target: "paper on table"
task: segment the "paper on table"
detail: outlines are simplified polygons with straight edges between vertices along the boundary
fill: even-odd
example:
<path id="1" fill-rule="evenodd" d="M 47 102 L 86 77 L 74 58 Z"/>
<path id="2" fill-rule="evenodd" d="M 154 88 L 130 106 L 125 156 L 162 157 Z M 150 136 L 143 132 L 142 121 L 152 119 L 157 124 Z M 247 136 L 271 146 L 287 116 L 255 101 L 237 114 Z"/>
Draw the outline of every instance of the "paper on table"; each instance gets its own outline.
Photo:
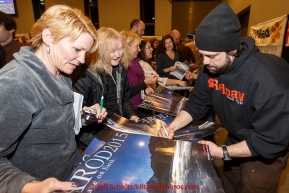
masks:
<path id="1" fill-rule="evenodd" d="M 74 100 L 73 105 L 74 111 L 75 123 L 74 128 L 76 136 L 79 132 L 81 127 L 82 127 L 81 116 L 80 112 L 82 108 L 83 99 L 83 95 L 79 94 L 80 93 L 73 92 L 74 94 Z"/>
<path id="2" fill-rule="evenodd" d="M 172 85 L 166 85 L 165 87 L 171 90 L 188 90 L 192 87 L 188 86 L 184 86 Z"/>
<path id="3" fill-rule="evenodd" d="M 175 62 L 174 66 L 176 69 L 175 71 L 171 72 L 170 73 L 170 74 L 175 76 L 176 77 L 181 80 L 183 79 L 187 70 L 189 70 L 189 66 L 184 63 L 178 61 L 176 62 Z"/>

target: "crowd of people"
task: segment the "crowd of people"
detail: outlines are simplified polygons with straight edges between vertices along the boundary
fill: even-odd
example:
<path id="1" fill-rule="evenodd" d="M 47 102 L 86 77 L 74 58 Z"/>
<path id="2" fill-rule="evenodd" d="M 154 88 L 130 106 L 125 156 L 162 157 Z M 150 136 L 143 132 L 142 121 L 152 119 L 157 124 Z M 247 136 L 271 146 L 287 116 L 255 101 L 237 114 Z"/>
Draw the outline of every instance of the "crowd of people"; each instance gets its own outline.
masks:
<path id="1" fill-rule="evenodd" d="M 0 11 L 0 100 L 1 106 L 0 113 L 0 192 L 15 193 L 42 193 L 65 191 L 70 191 L 78 185 L 72 182 L 65 182 L 75 166 L 75 161 L 79 155 L 78 147 L 84 150 L 98 133 L 107 132 L 103 122 L 115 113 L 135 122 L 144 117 L 151 116 L 151 112 L 138 107 L 146 95 L 154 92 L 154 85 L 176 84 L 184 87 L 187 80 L 194 80 L 194 84 L 184 108 L 167 128 L 168 135 L 160 128 L 158 137 L 173 138 L 174 132 L 189 124 L 192 120 L 205 117 L 212 108 L 218 117 L 222 126 L 228 130 L 228 137 L 221 148 L 212 141 L 202 140 L 199 143 L 208 145 L 212 157 L 225 160 L 222 181 L 225 192 L 276 192 L 281 173 L 286 166 L 288 158 L 289 132 L 287 125 L 289 110 L 287 103 L 289 99 L 289 64 L 277 56 L 261 53 L 255 45 L 254 38 L 240 36 L 241 25 L 233 11 L 226 3 L 221 3 L 204 18 L 194 33 L 188 34 L 189 42 L 182 44 L 180 31 L 174 30 L 163 36 L 162 40 L 141 38 L 145 33 L 145 23 L 139 19 L 134 19 L 130 25 L 130 31 L 118 31 L 109 27 L 102 27 L 96 30 L 90 19 L 79 10 L 65 5 L 55 5 L 46 10 L 31 28 L 31 44 L 24 44 L 14 40 L 16 24 L 13 18 Z M 82 121 L 82 128 L 79 134 L 76 130 L 73 106 L 75 92 L 83 95 L 83 108 L 80 115 L 86 107 L 96 112 L 94 121 Z M 185 74 L 185 78 L 180 80 L 169 73 L 177 70 L 173 65 L 178 61 L 185 63 L 191 68 Z M 104 107 L 98 104 L 104 99 Z"/>

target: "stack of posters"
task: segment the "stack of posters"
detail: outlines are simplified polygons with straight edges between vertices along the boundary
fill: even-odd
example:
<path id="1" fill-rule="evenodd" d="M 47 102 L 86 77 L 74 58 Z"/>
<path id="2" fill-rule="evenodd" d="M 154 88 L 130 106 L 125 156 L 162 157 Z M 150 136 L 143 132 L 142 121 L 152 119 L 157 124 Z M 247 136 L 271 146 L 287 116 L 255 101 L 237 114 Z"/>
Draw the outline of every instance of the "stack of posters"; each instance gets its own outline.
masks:
<path id="1" fill-rule="evenodd" d="M 73 92 L 74 96 L 73 108 L 74 108 L 75 125 L 74 128 L 76 136 L 77 135 L 82 127 L 81 116 L 80 112 L 82 108 L 83 100 L 83 95 L 79 94 L 80 93 Z"/>
<path id="2" fill-rule="evenodd" d="M 169 114 L 170 115 L 176 116 L 183 108 L 188 98 L 184 97 L 173 91 L 161 86 L 158 86 L 154 91 L 154 93 L 152 93 L 146 96 L 143 101 L 139 106 L 141 108 L 148 109 L 156 112 Z"/>
<path id="3" fill-rule="evenodd" d="M 139 134 L 153 136 L 158 137 L 158 132 L 162 127 L 162 120 L 167 126 L 171 123 L 175 117 L 167 114 L 160 114 L 150 117 L 142 118 L 137 124 L 135 122 L 120 116 L 114 113 L 108 120 L 106 124 L 107 126 L 116 131 L 129 133 L 134 134 Z M 216 132 L 223 128 L 221 125 L 211 122 L 199 119 L 196 119 L 186 126 L 179 130 L 174 133 L 174 139 L 186 140 L 196 142 L 206 136 Z"/>

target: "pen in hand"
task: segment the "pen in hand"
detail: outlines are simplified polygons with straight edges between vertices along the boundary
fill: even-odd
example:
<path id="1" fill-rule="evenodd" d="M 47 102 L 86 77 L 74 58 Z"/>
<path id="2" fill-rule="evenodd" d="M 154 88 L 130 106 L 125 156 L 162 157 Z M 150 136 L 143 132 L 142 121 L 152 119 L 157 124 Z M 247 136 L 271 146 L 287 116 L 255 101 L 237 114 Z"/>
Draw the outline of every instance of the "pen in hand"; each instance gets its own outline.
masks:
<path id="1" fill-rule="evenodd" d="M 161 120 L 162 127 L 164 131 L 166 136 L 168 137 L 168 133 L 165 126 L 163 122 Z"/>
<path id="2" fill-rule="evenodd" d="M 104 101 L 104 97 L 102 96 L 101 95 L 100 104 L 100 113 L 102 110 Z"/>

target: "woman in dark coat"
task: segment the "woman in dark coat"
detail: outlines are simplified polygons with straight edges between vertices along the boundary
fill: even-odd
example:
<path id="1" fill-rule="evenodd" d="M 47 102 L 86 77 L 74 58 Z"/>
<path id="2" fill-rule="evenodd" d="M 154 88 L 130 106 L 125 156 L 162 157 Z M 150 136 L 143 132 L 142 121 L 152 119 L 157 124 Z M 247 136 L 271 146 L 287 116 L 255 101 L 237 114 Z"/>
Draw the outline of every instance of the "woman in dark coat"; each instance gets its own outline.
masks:
<path id="1" fill-rule="evenodd" d="M 130 90 L 127 79 L 126 73 L 129 63 L 126 44 L 119 32 L 111 28 L 102 27 L 97 32 L 99 40 L 99 46 L 97 52 L 87 55 L 86 60 L 87 66 L 83 66 L 76 70 L 72 77 L 73 81 L 73 89 L 84 96 L 83 103 L 84 106 L 90 106 L 90 104 L 95 104 L 95 102 L 99 103 L 103 95 L 104 100 L 104 106 L 108 114 L 107 115 L 108 118 L 115 113 L 119 115 L 127 118 L 136 122 L 138 121 L 137 113 L 135 111 L 130 101 Z M 100 125 L 95 123 L 82 128 L 77 138 L 78 146 L 84 149 L 91 141 L 102 130 L 101 134 L 109 136 L 108 132 L 104 131 L 104 125 Z"/>

